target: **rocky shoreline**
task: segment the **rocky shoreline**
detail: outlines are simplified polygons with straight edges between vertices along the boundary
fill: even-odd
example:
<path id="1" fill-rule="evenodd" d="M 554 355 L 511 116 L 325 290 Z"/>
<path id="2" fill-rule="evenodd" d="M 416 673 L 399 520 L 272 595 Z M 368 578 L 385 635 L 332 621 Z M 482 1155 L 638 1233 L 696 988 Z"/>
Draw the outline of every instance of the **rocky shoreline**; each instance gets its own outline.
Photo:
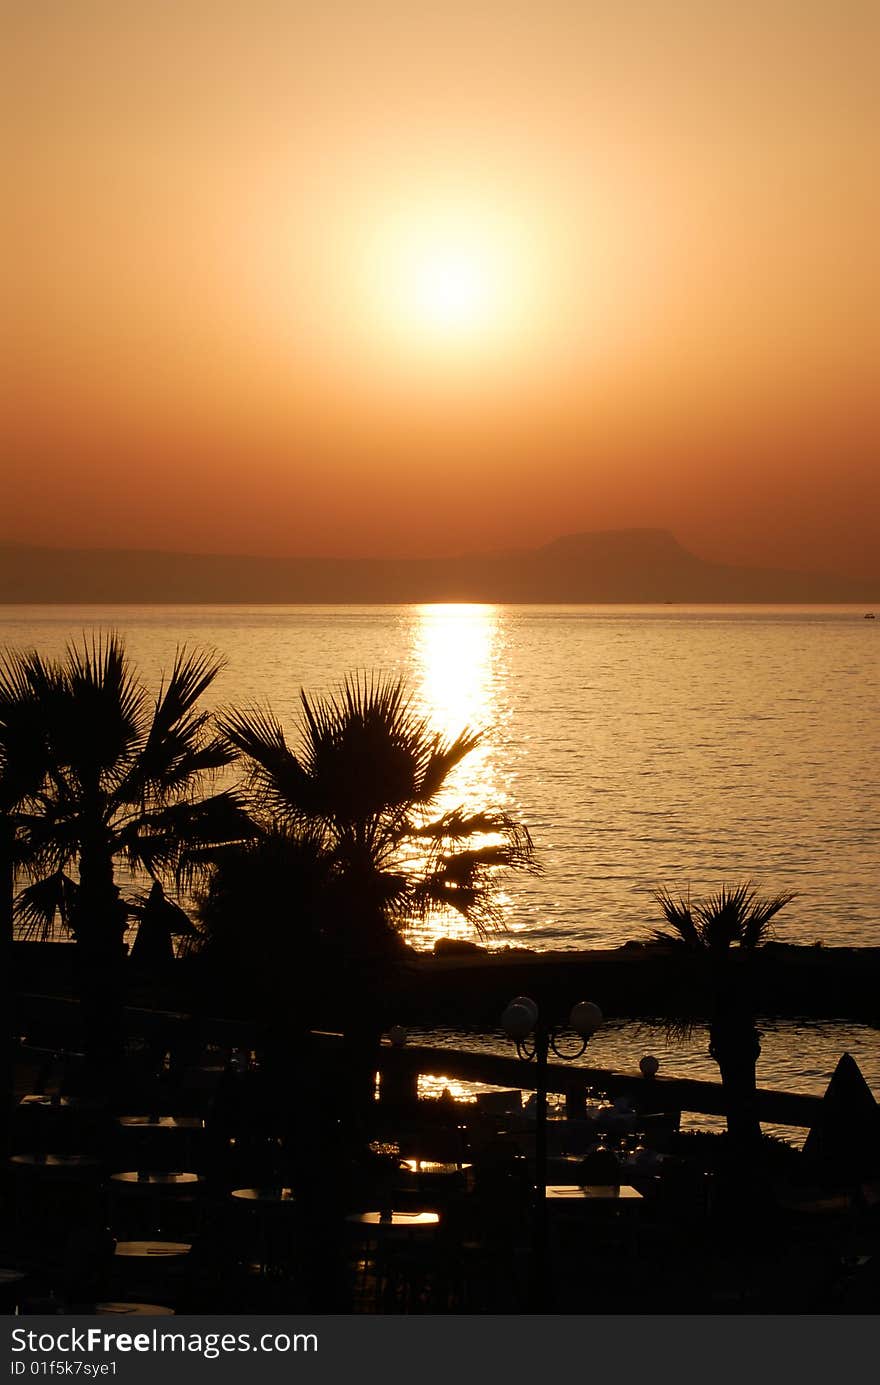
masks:
<path id="1" fill-rule="evenodd" d="M 675 1017 L 705 1014 L 712 1000 L 713 976 L 706 957 L 655 944 L 632 944 L 616 949 L 542 952 L 508 949 L 498 951 L 442 950 L 438 956 L 416 956 L 402 967 L 397 985 L 402 1014 L 443 1023 L 468 1017 L 476 1022 L 494 1021 L 511 995 L 526 993 L 565 1014 L 575 999 L 593 999 L 609 1018 Z M 880 948 L 847 948 L 770 943 L 753 954 L 732 953 L 727 964 L 742 969 L 757 1014 L 782 1018 L 845 1020 L 880 1026 Z"/>

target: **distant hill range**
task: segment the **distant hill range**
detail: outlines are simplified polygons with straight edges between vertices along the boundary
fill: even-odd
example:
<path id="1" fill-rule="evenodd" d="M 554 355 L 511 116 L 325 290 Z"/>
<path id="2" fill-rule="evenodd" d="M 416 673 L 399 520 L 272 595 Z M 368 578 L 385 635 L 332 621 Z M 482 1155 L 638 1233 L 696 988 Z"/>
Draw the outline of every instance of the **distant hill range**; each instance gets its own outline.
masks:
<path id="1" fill-rule="evenodd" d="M 880 603 L 880 579 L 851 579 L 824 574 L 728 566 L 704 560 L 685 550 L 670 533 L 653 528 L 572 534 L 535 549 L 424 560 L 292 558 L 182 554 L 132 550 L 72 550 L 0 544 L 0 603 L 319 603 L 323 604 L 461 602 L 566 604 L 571 603 L 835 602 Z"/>

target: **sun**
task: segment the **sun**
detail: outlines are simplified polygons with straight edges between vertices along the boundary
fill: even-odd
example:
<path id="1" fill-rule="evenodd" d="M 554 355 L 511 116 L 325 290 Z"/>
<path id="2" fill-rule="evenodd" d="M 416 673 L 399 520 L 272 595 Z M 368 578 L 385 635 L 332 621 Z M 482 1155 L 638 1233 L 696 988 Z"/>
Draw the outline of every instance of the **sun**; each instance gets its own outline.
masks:
<path id="1" fill-rule="evenodd" d="M 409 257 L 402 286 L 402 306 L 407 307 L 415 325 L 432 334 L 459 337 L 473 335 L 484 331 L 493 324 L 500 306 L 498 288 L 491 260 L 480 247 L 452 244 L 419 246 Z"/>
<path id="2" fill-rule="evenodd" d="M 470 359 L 475 351 L 498 350 L 515 334 L 526 275 L 523 256 L 515 241 L 515 229 L 506 218 L 483 211 L 404 207 L 379 218 L 372 234 L 365 237 L 363 261 L 371 306 L 367 316 L 376 325 L 384 328 L 405 356 L 440 353 L 446 360 Z"/>

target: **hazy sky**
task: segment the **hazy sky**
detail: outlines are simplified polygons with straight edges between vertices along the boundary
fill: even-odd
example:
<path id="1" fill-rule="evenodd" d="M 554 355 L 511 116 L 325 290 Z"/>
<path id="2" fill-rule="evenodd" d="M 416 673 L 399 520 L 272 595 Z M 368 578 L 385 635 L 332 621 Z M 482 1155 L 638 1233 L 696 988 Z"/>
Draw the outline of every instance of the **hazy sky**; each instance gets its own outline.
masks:
<path id="1" fill-rule="evenodd" d="M 3 83 L 15 193 L 5 265 L 11 310 L 1 538 L 21 541 L 275 553 L 420 554 L 537 543 L 576 529 L 662 525 L 705 556 L 867 573 L 880 570 L 880 191 L 880 5 L 871 0 L 680 0 L 511 0 L 113 1 L 6 0 L 8 70 Z"/>

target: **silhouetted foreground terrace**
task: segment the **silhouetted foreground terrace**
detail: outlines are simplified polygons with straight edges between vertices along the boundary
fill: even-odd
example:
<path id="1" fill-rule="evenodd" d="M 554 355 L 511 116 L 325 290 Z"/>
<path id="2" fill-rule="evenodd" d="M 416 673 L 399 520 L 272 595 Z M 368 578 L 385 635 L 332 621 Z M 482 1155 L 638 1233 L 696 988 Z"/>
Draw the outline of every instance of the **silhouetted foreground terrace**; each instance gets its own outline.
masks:
<path id="1" fill-rule="evenodd" d="M 748 1163 L 720 1136 L 679 1133 L 681 1108 L 720 1109 L 717 1086 L 559 1067 L 549 1085 L 568 1094 L 566 1118 L 549 1122 L 548 1252 L 536 1285 L 534 1127 L 517 1089 L 487 1095 L 475 1103 L 413 1100 L 407 1079 L 442 1056 L 444 1070 L 520 1085 L 531 1080 L 527 1064 L 444 1050 L 381 1047 L 379 1099 L 355 1080 L 359 1063 L 339 1036 L 319 1035 L 260 1055 L 200 1040 L 174 1017 L 144 1010 L 143 1038 L 129 1041 L 123 1066 L 107 1092 L 90 1095 L 82 1063 L 72 1051 L 19 1046 L 11 1159 L 4 1170 L 0 1252 L 0 1296 L 6 1309 L 34 1312 L 127 1302 L 180 1311 L 457 1312 L 549 1312 L 873 1312 L 880 1241 L 880 1173 L 873 1148 L 854 1146 L 844 1166 L 833 1166 L 769 1139 Z M 766 1093 L 767 1103 L 788 1101 L 788 1119 L 814 1120 L 819 1101 Z"/>

